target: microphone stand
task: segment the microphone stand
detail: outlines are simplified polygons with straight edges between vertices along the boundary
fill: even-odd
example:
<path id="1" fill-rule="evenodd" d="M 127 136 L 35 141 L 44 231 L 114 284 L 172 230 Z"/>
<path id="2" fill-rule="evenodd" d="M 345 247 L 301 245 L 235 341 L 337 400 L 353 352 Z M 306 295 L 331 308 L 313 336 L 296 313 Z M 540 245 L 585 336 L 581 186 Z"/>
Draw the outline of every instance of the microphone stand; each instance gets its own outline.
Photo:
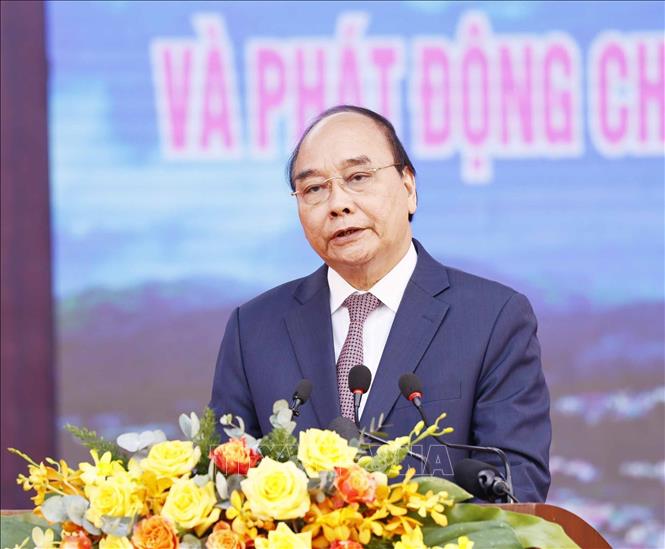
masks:
<path id="1" fill-rule="evenodd" d="M 481 446 L 475 446 L 457 443 L 446 442 L 437 436 L 433 436 L 434 439 L 445 447 L 470 451 L 478 451 L 492 453 L 499 456 L 502 462 L 506 475 L 506 483 L 508 487 L 507 495 L 515 503 L 519 502 L 512 493 L 513 488 L 511 471 L 508 459 L 504 451 L 498 448 Z M 426 426 L 431 425 L 423 409 L 419 395 L 408 399 L 414 404 Z"/>
<path id="2" fill-rule="evenodd" d="M 388 441 L 369 432 L 362 430 L 359 420 L 359 409 L 363 394 L 364 393 L 358 390 L 354 390 L 354 421 L 362 436 L 365 436 L 372 441 L 383 445 L 387 444 Z M 432 471 L 425 457 L 409 449 L 408 449 L 406 454 L 423 464 L 425 470 L 428 475 L 433 475 Z"/>

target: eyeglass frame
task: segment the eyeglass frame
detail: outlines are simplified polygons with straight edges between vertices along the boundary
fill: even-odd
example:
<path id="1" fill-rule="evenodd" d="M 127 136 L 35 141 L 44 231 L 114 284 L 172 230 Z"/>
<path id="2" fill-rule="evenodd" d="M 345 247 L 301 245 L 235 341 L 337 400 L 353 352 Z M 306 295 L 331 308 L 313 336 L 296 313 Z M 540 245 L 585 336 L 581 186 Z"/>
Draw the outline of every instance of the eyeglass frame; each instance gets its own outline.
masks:
<path id="1" fill-rule="evenodd" d="M 332 192 L 332 183 L 328 183 L 336 179 L 340 179 L 344 182 L 341 185 L 342 188 L 348 189 L 346 178 L 340 175 L 332 176 L 317 184 L 316 185 L 326 186 Z M 402 163 L 394 163 L 389 165 L 373 168 L 359 169 L 351 175 L 358 173 L 369 172 L 373 176 L 380 170 L 392 167 L 401 167 Z M 289 195 L 297 197 L 302 196 L 305 189 L 298 191 L 292 191 Z M 313 204 L 305 204 L 309 206 L 316 206 L 326 201 L 328 199 L 322 199 L 321 201 Z M 359 194 L 359 192 L 351 190 L 352 194 Z"/>

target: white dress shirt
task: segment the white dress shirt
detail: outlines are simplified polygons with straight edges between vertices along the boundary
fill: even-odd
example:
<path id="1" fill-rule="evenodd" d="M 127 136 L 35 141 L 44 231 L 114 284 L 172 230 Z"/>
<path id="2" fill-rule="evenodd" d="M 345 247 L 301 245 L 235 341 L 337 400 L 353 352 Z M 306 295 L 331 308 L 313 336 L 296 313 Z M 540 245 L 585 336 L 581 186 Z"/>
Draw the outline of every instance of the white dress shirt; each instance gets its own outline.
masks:
<path id="1" fill-rule="evenodd" d="M 385 345 L 404 292 L 417 263 L 417 253 L 412 242 L 407 252 L 397 265 L 373 286 L 368 291 L 381 301 L 381 305 L 369 314 L 364 324 L 363 333 L 363 350 L 364 364 L 371 370 L 373 382 Z M 346 298 L 355 293 L 361 294 L 366 292 L 355 289 L 334 270 L 329 267 L 327 276 L 330 292 L 330 302 L 335 358 L 336 363 L 349 330 L 350 321 L 348 309 L 342 305 Z M 369 394 L 369 390 L 361 402 L 359 414 L 363 412 Z"/>

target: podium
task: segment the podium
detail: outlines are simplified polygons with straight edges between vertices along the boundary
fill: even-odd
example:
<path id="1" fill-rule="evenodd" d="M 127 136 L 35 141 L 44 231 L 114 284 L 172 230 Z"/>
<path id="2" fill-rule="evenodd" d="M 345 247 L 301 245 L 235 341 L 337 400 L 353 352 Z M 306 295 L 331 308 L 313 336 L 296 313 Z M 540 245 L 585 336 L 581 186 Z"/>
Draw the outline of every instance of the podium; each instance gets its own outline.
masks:
<path id="1" fill-rule="evenodd" d="M 520 503 L 516 504 L 502 504 L 492 505 L 508 511 L 518 512 L 529 515 L 533 515 L 557 524 L 561 526 L 569 537 L 583 549 L 612 549 L 610 544 L 588 523 L 580 517 L 575 514 L 560 507 L 544 503 Z"/>
<path id="2" fill-rule="evenodd" d="M 583 549 L 612 549 L 609 543 L 593 527 L 580 517 L 560 507 L 544 503 L 521 503 L 517 504 L 484 504 L 488 506 L 498 507 L 504 510 L 522 513 L 528 515 L 532 515 L 557 524 L 561 526 L 569 537 Z M 27 512 L 31 510 L 1 510 L 0 515 L 7 516 Z"/>

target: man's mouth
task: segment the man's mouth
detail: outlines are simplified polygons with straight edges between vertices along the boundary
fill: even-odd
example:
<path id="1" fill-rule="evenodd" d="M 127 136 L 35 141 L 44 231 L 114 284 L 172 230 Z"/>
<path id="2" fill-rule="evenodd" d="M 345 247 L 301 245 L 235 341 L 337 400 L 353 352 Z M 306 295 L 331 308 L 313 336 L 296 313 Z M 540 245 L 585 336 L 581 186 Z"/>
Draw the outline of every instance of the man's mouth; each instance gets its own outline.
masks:
<path id="1" fill-rule="evenodd" d="M 363 230 L 363 229 L 355 227 L 350 227 L 343 229 L 339 230 L 334 233 L 332 238 L 333 240 L 337 239 L 341 239 L 350 236 Z"/>

